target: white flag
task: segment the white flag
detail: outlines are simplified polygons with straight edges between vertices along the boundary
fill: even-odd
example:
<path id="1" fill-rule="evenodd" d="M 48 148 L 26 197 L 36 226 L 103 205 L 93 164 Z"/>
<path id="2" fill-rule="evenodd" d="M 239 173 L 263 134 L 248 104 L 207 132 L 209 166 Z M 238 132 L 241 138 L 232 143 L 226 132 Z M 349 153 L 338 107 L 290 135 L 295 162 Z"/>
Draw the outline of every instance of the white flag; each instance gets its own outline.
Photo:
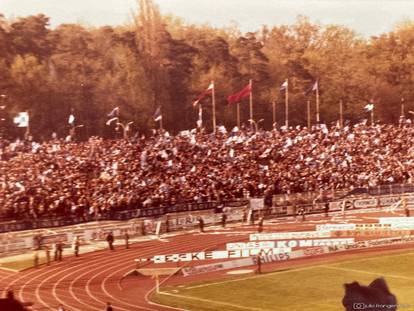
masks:
<path id="1" fill-rule="evenodd" d="M 73 124 L 75 120 L 75 118 L 73 114 L 71 114 L 68 119 L 68 124 L 74 125 Z"/>
<path id="2" fill-rule="evenodd" d="M 17 124 L 18 127 L 28 127 L 29 123 L 29 116 L 28 112 L 20 112 L 14 119 L 14 123 Z"/>
<path id="3" fill-rule="evenodd" d="M 374 104 L 370 103 L 368 104 L 364 107 L 366 111 L 372 111 L 374 108 Z"/>

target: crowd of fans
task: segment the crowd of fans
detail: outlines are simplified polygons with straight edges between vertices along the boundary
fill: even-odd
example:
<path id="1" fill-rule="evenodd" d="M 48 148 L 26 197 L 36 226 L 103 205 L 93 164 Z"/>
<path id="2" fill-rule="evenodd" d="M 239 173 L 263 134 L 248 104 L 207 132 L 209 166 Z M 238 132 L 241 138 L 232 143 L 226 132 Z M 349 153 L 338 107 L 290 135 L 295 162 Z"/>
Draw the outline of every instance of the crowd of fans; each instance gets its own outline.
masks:
<path id="1" fill-rule="evenodd" d="M 74 215 L 79 217 L 166 204 L 231 200 L 248 196 L 267 196 L 275 194 L 338 189 L 348 189 L 386 184 L 413 182 L 414 146 L 410 139 L 414 133 L 414 127 L 409 123 L 394 125 L 379 124 L 372 126 L 361 123 L 342 128 L 319 125 L 310 129 L 299 127 L 269 131 L 244 129 L 234 129 L 228 132 L 221 126 L 215 134 L 186 131 L 174 136 L 162 131 L 154 135 L 137 137 L 129 140 L 105 140 L 95 137 L 86 142 L 71 142 L 56 139 L 42 143 L 27 141 L 2 143 L 0 151 L 0 217 L 20 219 Z"/>

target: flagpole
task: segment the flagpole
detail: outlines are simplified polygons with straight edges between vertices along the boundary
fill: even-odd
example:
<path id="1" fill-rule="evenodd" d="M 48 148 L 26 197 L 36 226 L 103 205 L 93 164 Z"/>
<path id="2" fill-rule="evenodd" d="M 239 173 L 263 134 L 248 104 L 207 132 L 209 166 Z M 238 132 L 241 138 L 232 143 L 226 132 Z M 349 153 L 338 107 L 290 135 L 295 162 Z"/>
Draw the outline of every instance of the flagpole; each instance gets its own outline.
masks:
<path id="1" fill-rule="evenodd" d="M 310 100 L 307 100 L 307 126 L 309 130 L 311 126 L 311 121 L 310 106 Z"/>
<path id="2" fill-rule="evenodd" d="M 374 106 L 371 111 L 371 126 L 375 125 L 374 124 Z"/>
<path id="3" fill-rule="evenodd" d="M 213 133 L 217 132 L 216 131 L 216 114 L 215 97 L 215 91 L 214 80 L 212 80 L 211 83 L 213 84 L 212 95 L 212 115 L 213 129 Z"/>
<path id="4" fill-rule="evenodd" d="M 29 112 L 27 112 L 28 116 L 28 119 L 26 132 L 25 134 L 27 140 L 28 139 L 30 135 L 30 119 Z"/>
<path id="5" fill-rule="evenodd" d="M 319 104 L 319 85 L 317 85 L 316 90 L 316 121 L 318 125 L 320 122 L 320 114 L 319 107 L 320 109 Z"/>
<path id="6" fill-rule="evenodd" d="M 201 132 L 201 130 L 203 126 L 203 109 L 201 103 L 199 103 L 199 110 L 198 117 L 197 128 L 199 127 Z M 200 124 L 200 125 L 198 124 L 199 122 Z"/>
<path id="7" fill-rule="evenodd" d="M 342 98 L 339 102 L 339 111 L 340 115 L 339 124 L 340 128 L 343 128 L 343 103 Z"/>
<path id="8" fill-rule="evenodd" d="M 161 117 L 159 121 L 160 130 L 163 130 L 163 124 L 162 111 L 160 107 L 160 111 Z"/>
<path id="9" fill-rule="evenodd" d="M 288 111 L 288 79 L 286 79 L 286 83 L 285 98 L 285 124 L 287 128 L 289 126 Z"/>
<path id="10" fill-rule="evenodd" d="M 272 102 L 272 117 L 273 115 L 272 122 L 273 120 L 272 124 L 273 128 L 276 122 L 276 100 L 275 98 Z"/>
<path id="11" fill-rule="evenodd" d="M 249 100 L 250 108 L 250 120 L 254 120 L 253 117 L 253 104 L 252 87 L 252 79 L 250 79 L 249 82 L 250 91 L 249 98 L 250 102 Z"/>

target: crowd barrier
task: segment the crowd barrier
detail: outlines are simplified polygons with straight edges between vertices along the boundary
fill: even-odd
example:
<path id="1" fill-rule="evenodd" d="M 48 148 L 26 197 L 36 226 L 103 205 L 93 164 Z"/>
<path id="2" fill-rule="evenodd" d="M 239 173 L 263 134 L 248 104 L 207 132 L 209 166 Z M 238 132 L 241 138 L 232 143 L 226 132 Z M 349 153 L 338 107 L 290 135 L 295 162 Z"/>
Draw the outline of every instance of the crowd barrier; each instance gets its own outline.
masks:
<path id="1" fill-rule="evenodd" d="M 85 243 L 98 240 L 104 240 L 110 230 L 116 238 L 123 238 L 126 232 L 131 237 L 149 234 L 155 234 L 190 229 L 198 227 L 201 216 L 206 226 L 221 223 L 223 211 L 227 214 L 227 222 L 245 222 L 249 220 L 256 220 L 262 217 L 280 217 L 297 216 L 298 210 L 303 208 L 306 215 L 326 212 L 326 203 L 319 203 L 294 206 L 266 206 L 262 198 L 253 198 L 249 200 L 229 202 L 224 206 L 212 201 L 206 204 L 185 204 L 166 207 L 149 208 L 144 210 L 127 211 L 116 213 L 110 217 L 102 218 L 97 222 L 88 222 L 88 219 L 78 218 L 31 221 L 16 221 L 0 224 L 0 254 L 34 248 L 42 244 L 52 244 L 58 240 L 64 243 L 71 243 L 76 235 Z M 388 196 L 365 198 L 348 198 L 344 200 L 329 202 L 329 212 L 336 212 L 345 209 L 358 209 L 362 211 L 366 208 L 382 208 L 394 204 L 404 198 L 408 206 L 414 206 L 414 194 L 399 196 Z M 44 230 L 40 228 L 53 228 L 53 234 L 47 233 L 51 230 Z M 77 223 L 76 227 L 69 227 Z"/>
<path id="2" fill-rule="evenodd" d="M 51 228 L 67 226 L 95 221 L 112 220 L 128 220 L 138 218 L 158 217 L 172 213 L 189 212 L 209 210 L 218 208 L 224 204 L 226 206 L 242 206 L 247 204 L 247 200 L 234 200 L 236 201 L 222 202 L 186 203 L 167 206 L 153 207 L 100 214 L 99 218 L 92 215 L 86 215 L 82 217 L 76 217 L 72 216 L 50 219 L 39 219 L 4 221 L 0 223 L 0 233 L 15 231 L 32 230 L 42 228 Z"/>
<path id="3" fill-rule="evenodd" d="M 151 235 L 198 228 L 199 224 L 199 218 L 202 218 L 206 226 L 220 224 L 222 220 L 222 213 L 216 213 L 216 210 L 198 210 L 192 208 L 183 212 L 165 214 L 157 217 L 145 218 L 137 218 L 126 221 L 121 220 L 92 222 L 74 226 L 62 227 L 57 227 L 52 230 L 41 229 L 26 231 L 0 233 L 0 255 L 3 254 L 23 252 L 32 249 L 38 249 L 45 245 L 53 246 L 54 243 L 60 242 L 66 245 L 71 245 L 76 236 L 84 244 L 100 241 L 105 241 L 106 237 L 109 232 L 113 233 L 115 239 L 124 239 L 127 232 L 130 238 L 146 235 Z M 225 209 L 228 214 L 227 222 L 241 222 L 246 216 L 247 205 L 239 206 L 241 204 L 231 204 L 237 206 L 226 206 Z"/>

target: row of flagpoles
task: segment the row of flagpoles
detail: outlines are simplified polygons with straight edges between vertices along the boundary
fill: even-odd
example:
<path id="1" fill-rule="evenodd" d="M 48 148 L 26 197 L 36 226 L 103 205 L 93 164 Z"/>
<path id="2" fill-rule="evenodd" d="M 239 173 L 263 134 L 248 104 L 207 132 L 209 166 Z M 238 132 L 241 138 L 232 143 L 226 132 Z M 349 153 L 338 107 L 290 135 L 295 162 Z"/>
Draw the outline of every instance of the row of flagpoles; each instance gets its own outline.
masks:
<path id="1" fill-rule="evenodd" d="M 253 87 L 251 79 L 248 84 L 238 92 L 227 97 L 228 104 L 236 104 L 237 126 L 240 127 L 240 104 L 243 99 L 249 97 L 249 122 L 258 126 L 253 117 Z M 214 81 L 211 81 L 206 90 L 202 92 L 192 104 L 195 107 L 199 108 L 198 114 L 197 127 L 201 129 L 203 122 L 202 116 L 203 114 L 201 101 L 207 96 L 211 94 L 212 106 L 212 123 L 214 133 L 217 127 L 216 116 L 215 89 Z M 119 107 L 116 107 L 107 115 L 108 119 L 105 125 L 111 125 L 114 121 L 118 127 L 122 127 L 125 137 L 132 122 L 124 124 L 119 121 Z M 289 82 L 287 78 L 279 88 L 280 92 L 284 92 L 285 102 L 285 126 L 289 127 Z M 316 110 L 316 123 L 320 124 L 320 115 L 319 88 L 318 81 L 315 81 L 310 89 L 308 89 L 305 94 L 315 92 Z M 14 118 L 14 122 L 19 127 L 26 127 L 29 134 L 29 112 L 21 112 Z M 163 129 L 162 120 L 162 115 L 161 106 L 158 106 L 153 116 L 154 121 L 159 123 L 160 128 Z M 374 119 L 374 105 L 372 100 L 363 108 L 371 114 L 371 122 L 373 125 Z M 343 127 L 343 105 L 341 100 L 339 103 L 339 125 Z M 68 123 L 74 131 L 75 127 L 75 117 L 72 112 L 68 119 Z M 276 119 L 276 100 L 273 100 L 272 105 L 273 125 L 275 125 Z M 311 127 L 310 106 L 310 99 L 307 102 L 307 113 L 308 127 Z M 402 101 L 402 108 L 401 112 L 404 116 L 403 98 Z M 76 127 L 81 127 L 81 124 Z"/>
<path id="2" fill-rule="evenodd" d="M 228 104 L 236 104 L 237 126 L 240 127 L 240 102 L 245 98 L 249 97 L 249 122 L 254 122 L 253 113 L 253 89 L 252 80 L 249 80 L 249 84 L 245 86 L 242 90 L 227 97 Z M 193 107 L 199 106 L 199 119 L 196 124 L 201 124 L 202 109 L 201 102 L 207 95 L 212 95 L 212 116 L 213 130 L 217 129 L 216 128 L 216 117 L 215 92 L 214 81 L 212 81 L 206 90 L 199 95 L 197 99 L 193 103 Z M 287 78 L 280 87 L 280 91 L 285 93 L 285 126 L 289 126 L 289 83 Z M 315 91 L 316 97 L 316 122 L 320 124 L 319 101 L 319 92 L 318 81 L 316 81 L 311 88 L 307 93 L 311 91 Z M 273 117 L 273 125 L 276 121 L 276 102 L 275 99 L 272 103 Z M 308 102 L 308 115 L 310 110 L 309 101 Z"/>

